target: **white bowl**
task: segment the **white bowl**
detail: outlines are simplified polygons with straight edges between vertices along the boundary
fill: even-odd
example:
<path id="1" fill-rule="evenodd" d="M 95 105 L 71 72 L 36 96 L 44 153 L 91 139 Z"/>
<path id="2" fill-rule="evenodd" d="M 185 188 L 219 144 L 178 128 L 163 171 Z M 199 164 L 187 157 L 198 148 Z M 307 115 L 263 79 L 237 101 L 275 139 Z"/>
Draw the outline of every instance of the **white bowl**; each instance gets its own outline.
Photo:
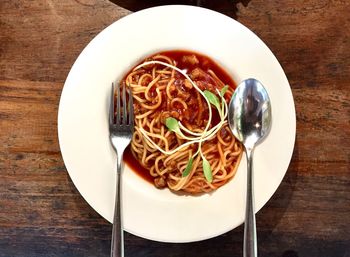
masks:
<path id="1" fill-rule="evenodd" d="M 268 138 L 256 149 L 254 163 L 255 175 L 255 210 L 260 210 L 277 189 L 288 167 L 293 151 L 296 127 L 294 103 L 289 83 L 277 59 L 264 43 L 251 31 L 236 21 L 219 13 L 198 7 L 184 6 L 163 6 L 148 9 L 131 14 L 117 21 L 98 34 L 85 48 L 75 62 L 66 80 L 59 105 L 58 126 L 59 140 L 63 158 L 70 177 L 81 194 L 92 207 L 107 220 L 112 221 L 113 215 L 115 191 L 115 155 L 110 145 L 108 135 L 108 110 L 111 82 L 122 78 L 127 71 L 145 57 L 155 52 L 172 49 L 180 49 L 193 50 L 209 56 L 222 66 L 233 78 L 237 84 L 244 79 L 253 77 L 261 81 L 267 89 L 272 103 L 273 124 Z M 246 162 L 244 157 L 236 175 L 230 182 L 212 193 L 199 196 L 179 196 L 167 190 L 159 190 L 127 168 L 124 173 L 123 190 L 123 209 L 125 230 L 136 235 L 153 240 L 167 242 L 191 242 L 210 238 L 226 232 L 240 225 L 244 221 L 246 178 Z"/>

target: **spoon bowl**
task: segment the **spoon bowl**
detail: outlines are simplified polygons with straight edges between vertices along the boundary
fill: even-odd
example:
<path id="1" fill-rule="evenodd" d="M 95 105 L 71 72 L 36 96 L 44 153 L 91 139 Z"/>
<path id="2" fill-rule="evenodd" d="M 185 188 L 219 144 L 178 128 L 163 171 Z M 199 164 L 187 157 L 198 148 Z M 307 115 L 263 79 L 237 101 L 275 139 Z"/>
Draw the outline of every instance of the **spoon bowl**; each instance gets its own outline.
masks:
<path id="1" fill-rule="evenodd" d="M 247 148 L 251 148 L 262 141 L 266 137 L 270 130 L 271 126 L 271 106 L 269 97 L 267 92 L 263 85 L 257 79 L 247 79 L 240 83 L 234 93 L 229 105 L 228 117 L 228 121 L 233 134 Z"/>
<path id="2" fill-rule="evenodd" d="M 243 257 L 257 257 L 257 242 L 255 218 L 254 206 L 253 177 L 253 155 L 255 147 L 258 144 L 267 136 L 271 128 L 272 119 L 271 112 L 271 103 L 267 92 L 263 85 L 256 79 L 248 79 L 241 82 L 235 91 L 229 104 L 228 113 L 228 123 L 233 134 L 244 146 L 247 159 L 247 183 L 246 206 L 244 234 Z"/>

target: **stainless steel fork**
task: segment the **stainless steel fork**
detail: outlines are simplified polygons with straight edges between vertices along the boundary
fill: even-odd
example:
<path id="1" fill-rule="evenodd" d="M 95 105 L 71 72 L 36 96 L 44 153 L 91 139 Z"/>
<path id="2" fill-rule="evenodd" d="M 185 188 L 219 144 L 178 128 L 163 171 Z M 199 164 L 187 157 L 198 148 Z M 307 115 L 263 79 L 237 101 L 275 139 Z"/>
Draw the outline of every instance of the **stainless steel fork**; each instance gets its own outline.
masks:
<path id="1" fill-rule="evenodd" d="M 111 247 L 111 257 L 124 257 L 124 243 L 123 234 L 121 193 L 122 167 L 122 159 L 124 150 L 130 143 L 132 138 L 134 122 L 133 105 L 133 100 L 130 88 L 128 90 L 128 99 L 127 101 L 125 84 L 122 84 L 122 90 L 118 83 L 116 90 L 113 83 L 112 88 L 109 115 L 109 131 L 111 144 L 117 155 L 117 180 L 116 187 L 115 206 L 113 223 Z M 115 98 L 118 100 L 115 106 Z"/>

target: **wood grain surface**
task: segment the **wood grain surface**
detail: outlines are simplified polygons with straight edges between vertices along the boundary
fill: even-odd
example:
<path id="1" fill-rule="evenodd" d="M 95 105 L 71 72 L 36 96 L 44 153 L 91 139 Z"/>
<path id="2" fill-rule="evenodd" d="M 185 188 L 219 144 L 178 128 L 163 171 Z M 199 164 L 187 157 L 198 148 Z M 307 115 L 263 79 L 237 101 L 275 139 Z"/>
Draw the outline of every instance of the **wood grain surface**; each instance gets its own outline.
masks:
<path id="1" fill-rule="evenodd" d="M 73 63 L 81 51 L 94 36 L 108 25 L 133 11 L 154 5 L 174 3 L 196 4 L 198 1 L 145 1 L 127 0 L 110 2 L 106 0 L 39 0 L 35 1 L 15 0 L 0 0 L 0 257 L 46 257 L 55 256 L 74 257 L 85 256 L 90 257 L 109 256 L 111 225 L 96 213 L 82 198 L 70 180 L 61 157 L 57 134 L 57 115 L 59 99 L 65 79 Z M 350 257 L 350 41 L 350 2 L 346 0 L 316 0 L 296 1 L 292 0 L 210 1 L 199 1 L 205 7 L 217 10 L 235 18 L 256 33 L 272 50 L 282 65 L 291 85 L 296 107 L 297 121 L 297 134 L 294 154 L 286 176 L 275 194 L 268 203 L 257 215 L 259 257 Z M 185 244 L 172 244 L 149 241 L 126 233 L 126 256 L 138 257 L 191 256 L 211 257 L 242 256 L 243 227 L 209 240 Z"/>

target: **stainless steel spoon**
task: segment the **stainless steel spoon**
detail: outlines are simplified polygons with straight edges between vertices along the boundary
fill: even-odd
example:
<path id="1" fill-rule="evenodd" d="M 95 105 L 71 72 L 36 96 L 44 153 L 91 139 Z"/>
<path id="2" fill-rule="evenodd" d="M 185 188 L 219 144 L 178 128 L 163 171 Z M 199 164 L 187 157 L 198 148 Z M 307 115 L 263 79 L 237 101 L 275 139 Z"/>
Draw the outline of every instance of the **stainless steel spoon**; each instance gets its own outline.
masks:
<path id="1" fill-rule="evenodd" d="M 272 120 L 271 113 L 271 103 L 267 92 L 262 84 L 257 79 L 247 79 L 240 83 L 235 91 L 229 104 L 228 115 L 228 120 L 230 128 L 235 137 L 244 145 L 247 158 L 247 183 L 246 206 L 244 234 L 243 257 L 257 257 L 257 240 L 255 219 L 254 204 L 253 179 L 253 155 L 255 146 L 263 140 L 268 134 L 270 130 Z"/>

